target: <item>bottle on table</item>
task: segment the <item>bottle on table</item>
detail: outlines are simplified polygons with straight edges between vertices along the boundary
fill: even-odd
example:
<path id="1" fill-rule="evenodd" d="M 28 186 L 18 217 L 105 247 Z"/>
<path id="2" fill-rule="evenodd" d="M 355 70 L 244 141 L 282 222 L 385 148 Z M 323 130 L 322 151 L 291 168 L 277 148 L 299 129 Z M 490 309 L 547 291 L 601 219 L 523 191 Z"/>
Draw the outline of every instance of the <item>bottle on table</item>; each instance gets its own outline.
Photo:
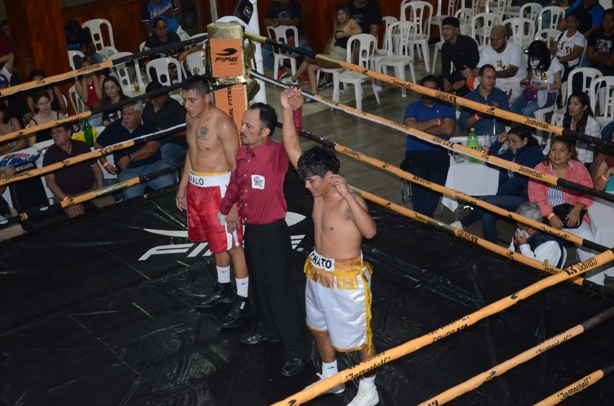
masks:
<path id="1" fill-rule="evenodd" d="M 84 137 L 86 142 L 90 147 L 94 146 L 94 143 L 93 130 L 91 126 L 87 120 L 84 121 L 83 129 Z"/>
<path id="2" fill-rule="evenodd" d="M 481 150 L 480 149 L 479 141 L 474 128 L 471 128 L 467 138 L 467 147 L 473 149 L 477 151 Z M 468 160 L 469 163 L 476 163 L 478 162 L 477 158 L 476 158 L 469 156 L 467 160 Z"/>

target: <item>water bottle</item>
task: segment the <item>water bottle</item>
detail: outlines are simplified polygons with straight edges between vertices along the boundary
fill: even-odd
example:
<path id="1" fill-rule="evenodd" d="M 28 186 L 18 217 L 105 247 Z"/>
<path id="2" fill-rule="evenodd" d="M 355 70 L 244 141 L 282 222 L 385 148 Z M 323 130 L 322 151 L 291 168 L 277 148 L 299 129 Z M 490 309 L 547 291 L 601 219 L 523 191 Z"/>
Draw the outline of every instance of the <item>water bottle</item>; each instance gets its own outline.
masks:
<path id="1" fill-rule="evenodd" d="M 467 138 L 467 147 L 475 150 L 479 150 L 480 146 L 479 145 L 479 141 L 474 128 L 471 128 Z M 477 158 L 472 157 L 468 155 L 468 162 L 471 163 L 476 163 L 478 162 Z"/>
<path id="2" fill-rule="evenodd" d="M 88 146 L 93 147 L 94 145 L 93 129 L 87 120 L 84 121 L 83 130 L 85 140 L 88 145 Z"/>

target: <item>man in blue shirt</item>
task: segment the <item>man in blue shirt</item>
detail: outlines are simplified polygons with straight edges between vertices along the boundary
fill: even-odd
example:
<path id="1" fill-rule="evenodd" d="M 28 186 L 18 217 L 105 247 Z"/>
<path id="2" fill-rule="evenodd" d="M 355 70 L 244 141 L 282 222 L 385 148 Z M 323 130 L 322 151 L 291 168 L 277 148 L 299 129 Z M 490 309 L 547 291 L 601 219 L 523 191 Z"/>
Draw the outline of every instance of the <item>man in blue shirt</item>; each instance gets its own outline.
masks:
<path id="1" fill-rule="evenodd" d="M 496 70 L 492 65 L 486 64 L 481 67 L 478 74 L 479 84 L 477 88 L 465 96 L 466 99 L 509 111 L 510 111 L 507 95 L 500 89 L 496 88 Z M 493 120 L 495 120 L 496 134 L 499 134 L 505 131 L 505 126 L 492 115 L 488 115 L 463 107 L 460 114 L 459 123 L 462 129 L 467 130 L 471 128 L 475 129 L 477 135 L 481 135 L 486 134 L 493 135 Z"/>
<path id="2" fill-rule="evenodd" d="M 446 180 L 449 167 L 449 157 L 446 149 L 408 134 L 405 158 L 401 165 L 402 169 L 436 184 L 444 185 Z M 437 99 L 423 95 L 421 99 L 408 105 L 404 115 L 404 124 L 410 128 L 427 132 L 447 140 L 455 129 L 456 121 L 455 110 L 451 105 L 439 102 Z M 412 192 L 413 210 L 432 218 L 441 194 L 417 184 L 412 184 Z M 421 80 L 421 85 L 434 90 L 441 90 L 441 85 L 439 79 L 433 75 L 429 75 Z"/>

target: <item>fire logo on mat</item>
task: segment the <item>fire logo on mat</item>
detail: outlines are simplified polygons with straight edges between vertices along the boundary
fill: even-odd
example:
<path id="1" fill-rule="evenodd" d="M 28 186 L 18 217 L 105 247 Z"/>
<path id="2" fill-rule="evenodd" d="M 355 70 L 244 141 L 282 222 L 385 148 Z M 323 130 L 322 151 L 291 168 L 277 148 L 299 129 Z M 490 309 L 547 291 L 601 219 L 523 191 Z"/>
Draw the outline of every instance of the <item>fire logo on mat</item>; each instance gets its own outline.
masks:
<path id="1" fill-rule="evenodd" d="M 187 254 L 186 257 L 191 258 L 202 256 L 211 256 L 212 254 L 208 247 L 208 243 L 192 243 L 180 244 L 162 245 L 151 248 L 139 258 L 139 261 L 144 261 L 149 259 L 153 256 L 179 254 Z M 143 230 L 153 234 L 168 236 L 169 237 L 188 238 L 188 230 L 170 230 L 144 229 Z M 306 217 L 300 214 L 292 212 L 287 212 L 285 220 L 289 227 L 291 227 L 305 220 Z M 304 248 L 297 248 L 306 235 L 303 234 L 291 236 L 292 248 L 301 252 Z"/>

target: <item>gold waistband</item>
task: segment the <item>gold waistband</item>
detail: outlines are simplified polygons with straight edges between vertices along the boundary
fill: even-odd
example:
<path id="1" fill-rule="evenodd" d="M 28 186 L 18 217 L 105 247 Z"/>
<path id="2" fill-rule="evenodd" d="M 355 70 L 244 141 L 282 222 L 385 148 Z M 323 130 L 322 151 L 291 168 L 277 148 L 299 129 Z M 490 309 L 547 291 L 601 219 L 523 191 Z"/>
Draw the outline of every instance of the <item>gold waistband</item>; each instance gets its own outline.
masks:
<path id="1" fill-rule="evenodd" d="M 357 275 L 365 278 L 365 269 L 372 276 L 372 266 L 368 263 L 359 258 L 339 260 L 335 260 L 335 271 L 327 271 L 314 266 L 309 257 L 307 257 L 304 267 L 304 271 L 307 278 L 325 287 L 335 289 L 350 290 L 359 288 Z"/>

